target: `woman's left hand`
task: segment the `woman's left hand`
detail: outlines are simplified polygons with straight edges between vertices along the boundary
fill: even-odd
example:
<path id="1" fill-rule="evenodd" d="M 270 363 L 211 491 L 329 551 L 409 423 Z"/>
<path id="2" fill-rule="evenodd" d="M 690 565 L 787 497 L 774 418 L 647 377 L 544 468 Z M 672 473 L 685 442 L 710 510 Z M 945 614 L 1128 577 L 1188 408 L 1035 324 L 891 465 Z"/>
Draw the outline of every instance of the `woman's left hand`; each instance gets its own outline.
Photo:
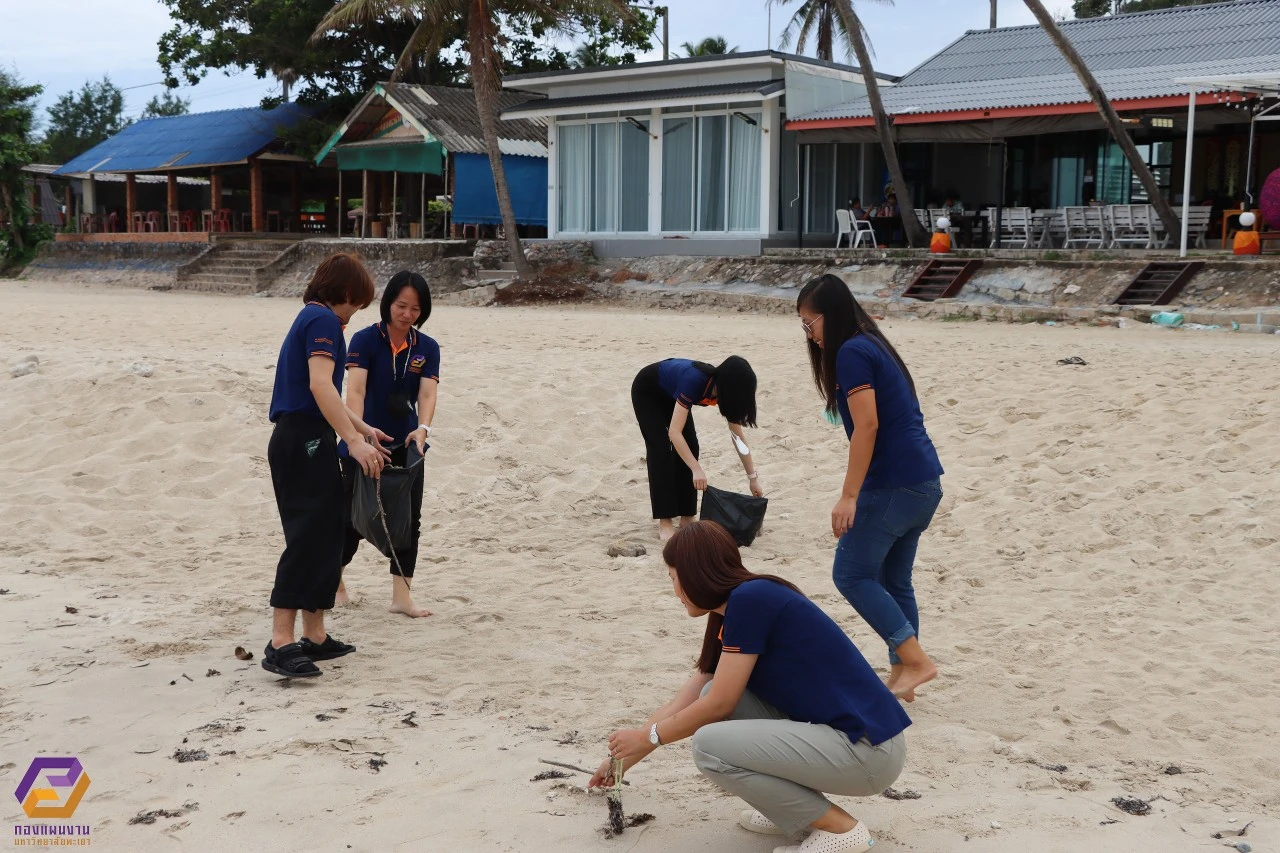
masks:
<path id="1" fill-rule="evenodd" d="M 842 496 L 837 502 L 833 508 L 831 515 L 833 535 L 837 538 L 842 537 L 853 525 L 856 513 L 857 498 L 853 497 Z"/>
<path id="2" fill-rule="evenodd" d="M 647 730 L 638 729 L 621 729 L 613 733 L 609 739 L 610 754 L 615 759 L 622 760 L 624 771 L 629 769 L 652 752 L 655 747 L 649 742 Z"/>
<path id="3" fill-rule="evenodd" d="M 749 478 L 749 485 L 750 493 L 755 497 L 759 498 L 764 496 L 764 491 L 760 483 L 758 475 L 756 478 Z"/>

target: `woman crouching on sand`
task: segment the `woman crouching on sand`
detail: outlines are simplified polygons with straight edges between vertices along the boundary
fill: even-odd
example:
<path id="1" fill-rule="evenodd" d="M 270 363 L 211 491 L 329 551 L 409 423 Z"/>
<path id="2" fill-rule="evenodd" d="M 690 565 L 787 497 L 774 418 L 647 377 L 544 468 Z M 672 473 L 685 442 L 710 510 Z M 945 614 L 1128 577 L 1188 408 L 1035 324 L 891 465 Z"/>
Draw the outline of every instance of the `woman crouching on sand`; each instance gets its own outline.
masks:
<path id="1" fill-rule="evenodd" d="M 691 737 L 695 764 L 705 776 L 753 806 L 738 821 L 743 828 L 758 833 L 792 836 L 808 828 L 813 832 L 801 845 L 775 847 L 776 853 L 862 853 L 874 844 L 865 826 L 823 795 L 874 796 L 897 780 L 907 756 L 904 731 L 911 720 L 844 632 L 820 609 L 783 578 L 747 572 L 731 535 L 716 523 L 698 521 L 681 528 L 666 544 L 662 552 L 676 594 L 691 617 L 708 617 L 703 647 L 694 673 L 673 699 L 653 713 L 641 728 L 615 731 L 609 738 L 610 756 L 593 775 L 588 787 L 612 785 L 612 761 L 619 760 L 626 771 L 660 746 Z"/>
<path id="2" fill-rule="evenodd" d="M 867 623 L 887 642 L 891 669 L 887 687 L 906 701 L 913 701 L 915 688 L 937 676 L 935 666 L 920 645 L 918 608 L 912 583 L 912 572 L 920 537 L 931 521 L 943 495 L 939 479 L 943 472 L 937 453 L 927 433 L 912 377 L 899 355 L 839 277 L 826 275 L 808 282 L 798 294 L 797 309 L 805 334 L 814 378 L 829 415 L 838 412 L 850 440 L 843 489 L 831 513 L 832 533 L 838 538 L 833 573 L 835 585 Z"/>
<path id="3" fill-rule="evenodd" d="M 666 542 L 675 531 L 674 520 L 679 517 L 682 525 L 691 522 L 697 511 L 697 492 L 707 487 L 707 478 L 699 462 L 699 446 L 692 415 L 692 407 L 716 406 L 728 423 L 735 446 L 746 473 L 750 491 L 756 498 L 764 495 L 742 428 L 756 426 L 756 376 L 749 363 L 739 356 L 730 356 L 717 366 L 682 358 L 669 358 L 643 368 L 634 379 L 631 391 L 633 407 L 646 447 L 646 457 L 653 518 L 659 522 L 659 539 Z"/>

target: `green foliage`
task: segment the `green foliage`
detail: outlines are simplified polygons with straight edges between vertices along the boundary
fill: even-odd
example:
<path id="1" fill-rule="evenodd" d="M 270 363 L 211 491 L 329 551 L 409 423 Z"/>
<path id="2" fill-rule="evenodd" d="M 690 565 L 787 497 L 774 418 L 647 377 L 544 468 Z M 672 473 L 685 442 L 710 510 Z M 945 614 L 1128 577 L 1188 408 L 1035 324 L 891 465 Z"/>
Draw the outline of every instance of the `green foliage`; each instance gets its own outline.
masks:
<path id="1" fill-rule="evenodd" d="M 44 90 L 40 85 L 24 85 L 17 75 L 0 68 L 0 267 L 25 265 L 34 255 L 39 243 L 52 238 L 51 229 L 43 225 L 30 223 L 29 189 L 23 167 L 35 161 L 41 151 L 34 134 L 36 99 Z"/>
<path id="2" fill-rule="evenodd" d="M 652 50 L 652 40 L 657 25 L 658 17 L 656 13 L 646 14 L 641 10 L 633 19 L 613 21 L 603 20 L 587 23 L 584 34 L 587 39 L 572 54 L 571 61 L 572 67 L 605 67 L 632 64 L 637 61 L 636 53 Z M 621 53 L 614 53 L 615 49 L 621 49 Z"/>
<path id="3" fill-rule="evenodd" d="M 130 122 L 123 115 L 124 100 L 122 91 L 111 82 L 105 74 L 100 82 L 86 82 L 79 92 L 71 91 L 64 94 L 48 109 L 49 125 L 44 142 L 49 159 L 58 164 L 65 163 L 127 127 Z"/>
<path id="4" fill-rule="evenodd" d="M 161 95 L 154 96 L 147 104 L 140 116 L 141 119 L 184 115 L 189 114 L 190 100 L 181 97 L 166 89 Z"/>
<path id="5" fill-rule="evenodd" d="M 722 36 L 706 37 L 696 44 L 685 42 L 682 46 L 687 57 L 694 57 L 718 55 L 723 55 L 739 52 L 736 46 L 731 48 Z"/>
<path id="6" fill-rule="evenodd" d="M 1075 19 L 1100 17 L 1110 14 L 1121 14 L 1159 10 L 1177 7 L 1204 5 L 1222 0 L 1074 0 L 1072 7 Z"/>
<path id="7" fill-rule="evenodd" d="M 335 6 L 331 0 L 163 0 L 175 25 L 160 37 L 158 61 L 171 87 L 183 82 L 194 84 L 215 70 L 233 73 L 251 69 L 259 79 L 288 79 L 299 83 L 295 99 L 305 102 L 321 102 L 337 96 L 359 96 L 390 75 L 402 47 L 409 41 L 416 23 L 404 15 L 388 14 L 378 21 L 311 39 L 321 19 Z M 447 84 L 461 82 L 465 70 L 461 60 L 420 59 L 409 66 L 401 80 L 407 82 Z M 446 45 L 460 42 L 464 33 L 460 22 L 441 38 Z"/>
<path id="8" fill-rule="evenodd" d="M 846 59 L 852 59 L 853 51 L 844 20 L 838 10 L 838 0 L 803 0 L 780 35 L 778 44 L 785 50 L 794 42 L 796 52 L 803 53 L 812 39 L 817 59 L 835 61 L 835 51 L 838 41 Z M 787 5 L 792 0 L 768 0 L 768 5 L 781 7 Z M 869 37 L 863 27 L 863 37 L 872 55 Z M 892 0 L 872 0 L 876 2 L 892 4 Z"/>

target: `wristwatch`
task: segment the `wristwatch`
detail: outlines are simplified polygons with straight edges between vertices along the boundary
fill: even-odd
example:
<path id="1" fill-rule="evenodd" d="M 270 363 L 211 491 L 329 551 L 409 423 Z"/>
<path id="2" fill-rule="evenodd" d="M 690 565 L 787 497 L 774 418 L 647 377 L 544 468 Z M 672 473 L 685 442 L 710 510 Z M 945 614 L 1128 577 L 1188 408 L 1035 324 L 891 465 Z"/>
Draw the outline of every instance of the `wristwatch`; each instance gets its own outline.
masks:
<path id="1" fill-rule="evenodd" d="M 430 437 L 432 429 L 430 425 L 424 424 L 419 424 L 417 428 L 425 430 L 427 437 Z"/>
<path id="2" fill-rule="evenodd" d="M 659 736 L 656 722 L 651 725 L 649 732 L 649 742 L 654 746 L 658 746 L 662 745 Z"/>

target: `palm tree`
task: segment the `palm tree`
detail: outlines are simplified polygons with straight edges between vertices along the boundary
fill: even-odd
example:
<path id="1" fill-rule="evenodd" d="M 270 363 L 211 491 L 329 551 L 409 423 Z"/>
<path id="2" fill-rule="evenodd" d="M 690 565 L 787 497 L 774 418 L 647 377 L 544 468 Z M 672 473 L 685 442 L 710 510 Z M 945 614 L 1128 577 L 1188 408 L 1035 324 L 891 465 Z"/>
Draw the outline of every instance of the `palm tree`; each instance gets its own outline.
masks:
<path id="1" fill-rule="evenodd" d="M 804 0 L 779 37 L 779 46 L 784 49 L 788 48 L 794 38 L 796 52 L 803 54 L 812 35 L 815 39 L 816 58 L 833 62 L 835 43 L 838 37 L 843 46 L 846 58 L 852 53 L 850 41 L 844 27 L 844 20 L 840 17 L 835 0 Z M 789 0 L 769 0 L 768 6 L 782 6 Z M 875 0 L 875 2 L 892 4 L 892 0 Z M 864 30 L 863 39 L 867 38 Z"/>
<path id="2" fill-rule="evenodd" d="M 842 20 L 844 33 L 853 48 L 857 62 L 866 86 L 868 100 L 874 117 L 877 134 L 898 202 L 905 235 L 909 246 L 924 246 L 929 238 L 915 215 L 909 186 L 905 179 L 893 140 L 890 118 L 885 111 L 866 42 L 862 25 L 852 7 L 850 0 L 832 0 Z"/>
<path id="3" fill-rule="evenodd" d="M 332 30 L 341 30 L 398 18 L 418 21 L 392 75 L 393 84 L 414 58 L 424 54 L 433 57 L 440 51 L 442 36 L 453 30 L 459 20 L 465 22 L 470 60 L 470 75 L 504 229 L 513 263 L 520 278 L 530 278 L 533 272 L 521 245 L 499 144 L 497 94 L 501 87 L 501 56 L 498 50 L 500 22 L 505 19 L 535 19 L 551 28 L 568 29 L 574 21 L 600 19 L 629 19 L 635 14 L 624 0 L 442 0 L 340 0 L 318 25 L 313 40 Z"/>
<path id="4" fill-rule="evenodd" d="M 580 68 L 597 68 L 610 65 L 612 58 L 605 47 L 592 43 L 587 43 L 579 46 L 573 51 L 571 58 L 574 66 Z"/>
<path id="5" fill-rule="evenodd" d="M 1167 199 L 1162 194 L 1148 166 L 1141 156 L 1109 100 L 1079 54 L 1059 28 L 1049 12 L 1039 0 L 1024 0 L 1026 5 L 1061 53 L 1084 87 L 1107 125 L 1111 135 L 1122 150 L 1134 174 L 1138 177 L 1168 234 L 1181 233 L 1181 223 Z"/>
<path id="6" fill-rule="evenodd" d="M 686 42 L 682 45 L 687 57 L 697 57 L 738 53 L 738 47 L 729 47 L 726 39 L 719 36 L 705 38 L 695 44 Z"/>

